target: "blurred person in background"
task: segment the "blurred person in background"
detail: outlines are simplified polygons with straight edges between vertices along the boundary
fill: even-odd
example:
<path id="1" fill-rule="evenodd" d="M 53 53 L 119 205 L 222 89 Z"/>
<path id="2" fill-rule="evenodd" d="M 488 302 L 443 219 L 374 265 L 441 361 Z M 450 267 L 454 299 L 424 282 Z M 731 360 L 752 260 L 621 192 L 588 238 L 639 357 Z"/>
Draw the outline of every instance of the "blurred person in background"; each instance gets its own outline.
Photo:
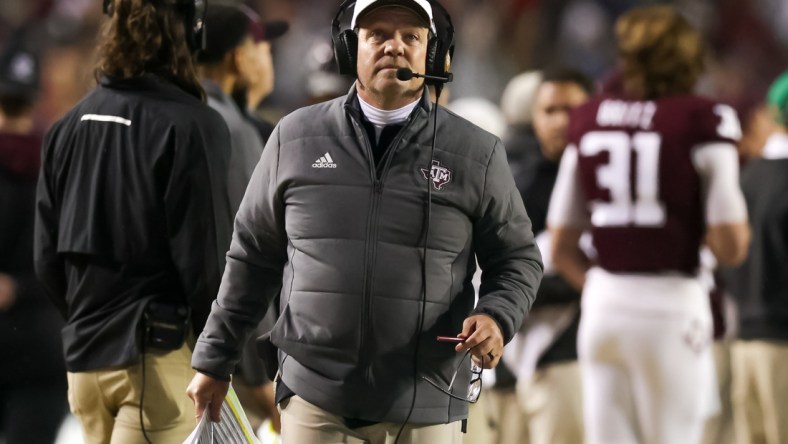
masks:
<path id="1" fill-rule="evenodd" d="M 739 331 L 737 306 L 713 254 L 705 245 L 700 251 L 700 280 L 709 292 L 714 326 L 714 342 L 713 347 L 720 404 L 719 411 L 708 418 L 705 427 L 702 444 L 732 444 L 736 441 L 732 401 L 732 349 Z M 742 119 L 742 136 L 738 143 L 740 162 L 743 167 L 752 159 L 758 157 L 763 146 L 776 124 L 771 111 L 764 100 L 744 105 L 738 112 Z"/>
<path id="2" fill-rule="evenodd" d="M 775 120 L 774 111 L 766 102 L 760 101 L 748 109 L 742 123 L 743 131 L 743 135 L 739 145 L 739 151 L 742 164 L 745 165 L 751 159 L 760 157 L 760 154 L 767 140 L 779 127 L 780 123 Z"/>
<path id="3" fill-rule="evenodd" d="M 197 415 L 216 419 L 245 339 L 275 297 L 281 300 L 279 318 L 269 340 L 280 349 L 276 396 L 282 413 L 282 435 L 285 443 L 365 441 L 375 443 L 460 443 L 469 402 L 478 400 L 480 367 L 473 371 L 470 360 L 485 368 L 496 367 L 505 344 L 519 327 L 532 302 L 541 274 L 541 262 L 530 231 L 530 224 L 510 174 L 500 140 L 431 102 L 423 79 L 399 80 L 399 68 L 446 77 L 453 40 L 440 37 L 451 27 L 449 17 L 438 3 L 424 0 L 362 0 L 343 3 L 334 22 L 334 43 L 341 72 L 357 79 L 347 96 L 295 111 L 279 123 L 255 172 L 239 211 L 222 287 L 205 330 L 196 344 L 193 365 L 199 372 L 189 387 Z M 477 305 L 470 281 L 475 268 L 475 255 L 484 271 Z M 456 345 L 437 341 L 437 335 L 456 335 Z M 352 12 L 349 29 L 340 22 Z"/>
<path id="4" fill-rule="evenodd" d="M 286 33 L 289 28 L 288 22 L 282 21 L 263 21 L 259 14 L 247 6 L 242 4 L 237 7 L 248 16 L 250 33 L 254 41 L 255 49 L 255 64 L 245 83 L 236 84 L 231 96 L 246 118 L 257 130 L 263 144 L 265 144 L 273 131 L 274 125 L 259 115 L 258 110 L 261 103 L 273 92 L 275 80 L 272 52 L 272 40 L 279 38 Z"/>
<path id="5" fill-rule="evenodd" d="M 506 127 L 505 119 L 502 112 L 498 106 L 484 98 L 476 97 L 467 97 L 454 100 L 446 104 L 446 108 L 451 111 L 482 129 L 499 138 L 503 137 Z M 441 96 L 441 103 L 443 100 L 443 93 Z"/>
<path id="6" fill-rule="evenodd" d="M 583 288 L 582 315 L 578 339 L 578 353 L 582 376 L 585 430 L 587 443 L 699 443 L 706 418 L 717 409 L 717 391 L 712 350 L 712 322 L 708 296 L 697 277 L 700 245 L 705 241 L 721 264 L 736 265 L 746 257 L 749 234 L 746 206 L 738 182 L 738 158 L 736 144 L 742 133 L 734 108 L 690 94 L 703 67 L 703 50 L 700 35 L 670 5 L 635 8 L 620 17 L 616 25 L 623 93 L 595 98 L 571 113 L 569 139 L 550 204 L 548 223 L 552 236 L 554 265 L 577 288 Z M 590 230 L 598 257 L 593 265 L 577 243 L 585 229 Z"/>
<path id="7" fill-rule="evenodd" d="M 557 174 L 560 161 L 568 142 L 569 116 L 570 111 L 587 101 L 594 88 L 593 82 L 583 73 L 569 67 L 555 67 L 542 72 L 541 81 L 535 93 L 532 109 L 532 124 L 537 144 L 533 146 L 522 162 L 527 165 L 526 169 L 529 173 L 519 185 L 519 189 L 523 198 L 529 215 L 533 213 L 532 219 L 536 233 L 541 233 L 546 229 L 547 209 Z M 556 276 L 558 282 L 564 280 Z"/>
<path id="8" fill-rule="evenodd" d="M 536 147 L 536 140 L 532 125 L 532 109 L 534 96 L 541 80 L 541 71 L 532 71 L 517 75 L 508 83 L 501 99 L 501 112 L 505 125 L 501 137 L 506 147 L 508 163 L 518 190 L 531 176 L 527 164 L 521 161 L 528 157 L 532 147 Z M 517 400 L 516 393 L 516 367 L 512 364 L 511 343 L 506 348 L 500 364 L 494 370 L 494 384 L 486 384 L 491 389 L 486 391 L 484 398 L 486 417 L 492 431 L 491 443 L 506 444 L 528 444 L 528 430 L 526 418 Z"/>
<path id="9" fill-rule="evenodd" d="M 245 5 L 231 5 L 213 4 L 206 14 L 206 28 L 212 30 L 207 34 L 206 47 L 198 56 L 203 85 L 208 95 L 208 104 L 221 114 L 230 130 L 231 142 L 226 148 L 230 157 L 227 188 L 233 216 L 237 211 L 255 166 L 274 127 L 256 115 L 254 111 L 262 100 L 272 91 L 274 83 L 273 61 L 271 55 L 271 40 L 282 36 L 288 29 L 287 23 L 279 21 L 266 22 L 254 11 Z M 265 429 L 260 432 L 275 436 L 279 431 L 279 415 L 275 407 L 272 379 L 275 374 L 275 354 L 266 358 L 274 363 L 273 370 L 266 371 L 266 363 L 259 355 L 254 339 L 273 328 L 274 313 L 273 309 L 257 328 L 257 332 L 246 343 L 237 373 L 236 388 L 240 400 L 249 413 L 251 425 L 258 430 L 265 420 Z"/>
<path id="10" fill-rule="evenodd" d="M 703 245 L 699 254 L 699 265 L 698 278 L 709 296 L 713 325 L 713 353 L 715 362 L 717 386 L 719 398 L 719 409 L 707 418 L 704 428 L 702 444 L 730 444 L 734 441 L 731 399 L 731 368 L 730 349 L 731 339 L 736 336 L 736 311 L 735 304 L 730 296 L 725 290 L 725 286 L 719 277 L 717 261 L 708 246 Z M 617 95 L 623 94 L 623 78 L 620 71 L 613 69 L 601 83 L 604 94 Z M 758 140 L 759 125 L 745 124 L 742 128 L 742 136 L 738 144 L 740 160 L 747 161 L 743 154 L 747 152 L 745 146 Z M 745 116 L 750 115 L 745 107 Z"/>
<path id="11" fill-rule="evenodd" d="M 20 29 L 0 54 L 0 215 L 0 330 L 0 353 L 3 357 L 3 363 L 0 367 L 0 441 L 10 443 L 51 444 L 67 411 L 65 368 L 59 334 L 64 322 L 46 296 L 35 276 L 33 264 L 33 233 L 35 209 L 35 190 L 39 167 L 42 134 L 34 124 L 32 114 L 38 94 L 39 58 L 24 46 L 24 33 Z"/>
<path id="12" fill-rule="evenodd" d="M 266 45 L 266 35 L 258 16 L 248 8 L 221 4 L 214 4 L 206 12 L 206 28 L 211 29 L 207 34 L 205 49 L 198 53 L 199 72 L 208 100 L 208 104 L 223 117 L 230 132 L 230 145 L 226 147 L 230 159 L 227 187 L 231 213 L 234 216 L 239 207 L 250 178 L 264 148 L 264 143 L 258 130 L 247 118 L 247 110 L 238 106 L 232 97 L 233 92 L 239 89 L 245 89 L 260 77 L 260 51 L 258 44 Z"/>
<path id="13" fill-rule="evenodd" d="M 43 144 L 43 162 L 37 190 L 34 255 L 36 272 L 49 296 L 67 320 L 62 335 L 66 361 L 70 408 L 80 421 L 87 443 L 182 442 L 194 427 L 191 404 L 184 390 L 192 376 L 190 344 L 201 330 L 218 288 L 231 228 L 225 188 L 227 156 L 221 149 L 229 143 L 229 133 L 220 116 L 207 106 L 192 63 L 192 50 L 200 47 L 204 14 L 202 1 L 105 0 L 103 7 L 109 17 L 103 27 L 96 70 L 98 86 L 49 130 Z"/>
<path id="14" fill-rule="evenodd" d="M 501 97 L 501 109 L 507 122 L 507 127 L 502 139 L 507 149 L 507 156 L 518 190 L 523 190 L 535 175 L 535 169 L 538 163 L 529 161 L 532 156 L 538 156 L 539 147 L 533 128 L 533 105 L 536 91 L 541 83 L 542 75 L 541 71 L 529 71 L 517 75 L 509 81 Z"/>
<path id="15" fill-rule="evenodd" d="M 260 323 L 258 330 L 247 342 L 239 365 L 235 387 L 237 395 L 246 409 L 251 425 L 256 429 L 264 444 L 278 442 L 280 430 L 280 417 L 276 407 L 273 382 L 275 371 L 276 354 L 272 354 L 267 358 L 275 364 L 268 371 L 263 357 L 259 355 L 255 339 L 273 328 L 277 309 L 273 307 Z M 263 21 L 259 14 L 244 4 L 237 6 L 247 17 L 249 32 L 254 41 L 255 49 L 254 59 L 256 62 L 250 70 L 245 82 L 236 83 L 231 96 L 246 120 L 254 126 L 263 144 L 269 139 L 275 126 L 262 117 L 258 111 L 260 104 L 273 91 L 275 78 L 271 45 L 273 40 L 279 38 L 287 32 L 289 25 L 284 21 Z M 244 22 L 237 25 L 244 26 Z"/>
<path id="16" fill-rule="evenodd" d="M 484 370 L 482 376 L 484 383 L 485 391 L 480 396 L 478 402 L 469 405 L 467 432 L 463 438 L 463 442 L 486 443 L 492 444 L 498 443 L 501 435 L 501 426 L 500 419 L 508 417 L 508 412 L 502 412 L 496 396 L 498 383 L 497 375 L 503 366 L 500 364 L 493 369 Z M 470 97 L 452 101 L 448 104 L 447 109 L 497 137 L 502 137 L 506 127 L 505 119 L 502 112 L 497 105 L 485 99 L 477 97 Z M 481 281 L 481 271 L 478 267 L 473 277 L 473 285 L 477 295 Z"/>
<path id="17" fill-rule="evenodd" d="M 319 103 L 345 95 L 353 82 L 349 77 L 339 74 L 336 62 L 334 58 L 332 43 L 330 37 L 331 32 L 328 27 L 321 37 L 315 38 L 307 54 L 306 65 L 308 69 L 306 87 L 309 105 Z"/>
<path id="18" fill-rule="evenodd" d="M 738 304 L 739 312 L 739 336 L 733 347 L 733 405 L 736 442 L 743 444 L 774 444 L 788 442 L 788 324 L 788 207 L 788 72 L 775 80 L 768 93 L 768 103 L 777 127 L 767 140 L 758 157 L 751 159 L 742 172 L 741 182 L 752 226 L 752 241 L 747 259 L 740 266 L 723 270 L 726 281 Z"/>
<path id="19" fill-rule="evenodd" d="M 543 254 L 545 274 L 539 288 L 536 301 L 520 332 L 508 347 L 512 349 L 522 348 L 517 363 L 517 395 L 520 407 L 526 416 L 530 444 L 566 444 L 583 442 L 583 423 L 580 368 L 577 363 L 577 335 L 580 318 L 580 288 L 574 287 L 555 270 L 549 254 Z M 549 201 L 558 173 L 559 163 L 568 142 L 569 116 L 571 110 L 585 103 L 593 92 L 593 82 L 581 72 L 565 67 L 554 67 L 543 72 L 541 82 L 535 93 L 532 112 L 534 130 L 539 146 L 520 160 L 529 164 L 523 169 L 531 173 L 518 187 L 533 224 L 536 239 L 541 251 L 549 252 L 551 243 L 546 224 Z"/>

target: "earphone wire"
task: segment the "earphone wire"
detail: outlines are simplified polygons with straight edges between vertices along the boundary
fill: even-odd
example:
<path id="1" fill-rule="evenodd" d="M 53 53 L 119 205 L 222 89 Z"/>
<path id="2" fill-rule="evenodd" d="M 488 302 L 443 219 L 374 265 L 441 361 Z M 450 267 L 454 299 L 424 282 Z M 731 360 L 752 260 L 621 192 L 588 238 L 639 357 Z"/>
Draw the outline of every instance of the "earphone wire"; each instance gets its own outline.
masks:
<path id="1" fill-rule="evenodd" d="M 423 291 L 415 346 L 413 364 L 413 392 L 412 399 L 409 411 L 405 419 L 401 425 L 394 441 L 394 444 L 398 443 L 400 438 L 414 411 L 417 395 L 418 373 L 418 362 L 420 347 L 420 340 L 423 332 L 426 307 L 428 283 L 427 278 L 427 259 L 431 217 L 432 189 L 434 185 L 432 174 L 432 164 L 434 159 L 437 131 L 437 125 L 438 103 L 440 98 L 441 88 L 435 87 L 436 99 L 434 104 L 433 119 L 433 134 L 428 168 L 427 193 L 428 197 L 425 215 L 423 248 L 422 255 L 422 279 Z"/>
<path id="2" fill-rule="evenodd" d="M 143 411 L 145 390 L 146 382 L 146 378 L 145 359 L 146 351 L 145 347 L 148 335 L 148 327 L 145 330 L 145 335 L 141 343 L 141 388 L 139 410 L 139 418 L 140 426 L 143 436 L 145 440 L 148 444 L 152 444 L 152 442 L 148 436 L 145 427 L 143 419 Z"/>

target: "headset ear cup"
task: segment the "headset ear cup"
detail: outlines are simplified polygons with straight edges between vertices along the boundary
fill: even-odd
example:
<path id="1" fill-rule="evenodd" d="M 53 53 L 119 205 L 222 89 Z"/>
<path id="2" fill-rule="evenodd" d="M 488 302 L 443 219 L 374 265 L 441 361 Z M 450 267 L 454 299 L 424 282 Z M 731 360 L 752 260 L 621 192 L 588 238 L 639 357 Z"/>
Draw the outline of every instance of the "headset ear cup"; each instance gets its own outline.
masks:
<path id="1" fill-rule="evenodd" d="M 432 53 L 427 65 L 428 73 L 435 76 L 448 77 L 450 82 L 453 77 L 451 73 L 451 65 L 454 49 L 454 41 L 455 37 L 454 28 L 451 18 L 448 12 L 438 1 L 430 0 L 433 9 L 434 19 L 434 23 L 436 27 L 435 41 L 434 45 L 429 48 Z M 433 81 L 427 84 L 434 84 Z"/>
<path id="2" fill-rule="evenodd" d="M 334 53 L 336 62 L 341 75 L 355 76 L 357 68 L 357 52 L 358 42 L 356 33 L 352 30 L 347 29 L 338 34 L 334 42 Z"/>
<path id="3" fill-rule="evenodd" d="M 426 75 L 441 76 L 443 75 L 441 68 L 442 64 L 439 59 L 440 47 L 440 40 L 436 37 L 431 37 L 428 41 L 426 53 Z M 431 84 L 429 80 L 426 83 Z"/>

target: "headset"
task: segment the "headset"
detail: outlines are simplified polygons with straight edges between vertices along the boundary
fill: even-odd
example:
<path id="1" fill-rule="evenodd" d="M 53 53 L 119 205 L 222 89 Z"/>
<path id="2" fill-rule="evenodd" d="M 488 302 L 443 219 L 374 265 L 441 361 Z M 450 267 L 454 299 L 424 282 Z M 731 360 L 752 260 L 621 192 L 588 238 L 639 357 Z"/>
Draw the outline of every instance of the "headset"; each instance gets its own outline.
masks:
<path id="1" fill-rule="evenodd" d="M 206 45 L 205 20 L 208 0 L 146 0 L 156 6 L 173 7 L 183 19 L 186 36 L 187 45 L 193 51 L 204 50 Z M 115 1 L 124 1 L 122 0 L 103 0 L 103 11 L 105 15 L 112 16 L 114 12 Z"/>
<path id="2" fill-rule="evenodd" d="M 455 42 L 455 30 L 450 16 L 444 7 L 434 0 L 428 0 L 433 10 L 433 18 L 436 27 L 437 35 L 430 35 L 427 46 L 426 67 L 426 75 L 435 76 L 451 79 L 452 75 L 450 71 Z M 332 22 L 332 38 L 335 58 L 340 74 L 356 77 L 357 73 L 357 60 L 358 38 L 355 30 L 349 29 L 341 30 L 340 23 L 346 12 L 355 6 L 356 0 L 344 0 Z M 426 78 L 425 82 L 430 85 L 436 85 L 442 82 Z"/>

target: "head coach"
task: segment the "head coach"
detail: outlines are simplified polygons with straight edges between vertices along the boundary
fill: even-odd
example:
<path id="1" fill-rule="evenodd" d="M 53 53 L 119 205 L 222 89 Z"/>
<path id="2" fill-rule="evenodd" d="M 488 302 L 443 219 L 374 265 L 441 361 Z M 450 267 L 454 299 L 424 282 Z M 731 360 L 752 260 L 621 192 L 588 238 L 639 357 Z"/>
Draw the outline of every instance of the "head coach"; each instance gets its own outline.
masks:
<path id="1" fill-rule="evenodd" d="M 507 164 L 505 150 L 499 139 L 431 102 L 422 75 L 438 86 L 448 80 L 454 28 L 441 5 L 423 0 L 348 0 L 341 6 L 333 24 L 335 54 L 341 72 L 357 78 L 347 96 L 298 110 L 282 120 L 274 131 L 255 170 L 238 214 L 221 287 L 206 327 L 196 345 L 192 365 L 199 372 L 188 388 L 199 418 L 207 411 L 216 419 L 244 339 L 259 320 L 272 298 L 279 297 L 279 315 L 269 339 L 278 349 L 277 399 L 281 410 L 284 443 L 367 441 L 372 442 L 459 443 L 468 403 L 478 398 L 480 370 L 470 362 L 492 369 L 533 302 L 543 272 L 529 220 Z M 477 304 L 471 282 L 477 260 L 484 273 Z M 350 29 L 340 30 L 340 20 L 352 10 Z M 437 336 L 456 336 L 460 344 L 438 341 Z"/>

